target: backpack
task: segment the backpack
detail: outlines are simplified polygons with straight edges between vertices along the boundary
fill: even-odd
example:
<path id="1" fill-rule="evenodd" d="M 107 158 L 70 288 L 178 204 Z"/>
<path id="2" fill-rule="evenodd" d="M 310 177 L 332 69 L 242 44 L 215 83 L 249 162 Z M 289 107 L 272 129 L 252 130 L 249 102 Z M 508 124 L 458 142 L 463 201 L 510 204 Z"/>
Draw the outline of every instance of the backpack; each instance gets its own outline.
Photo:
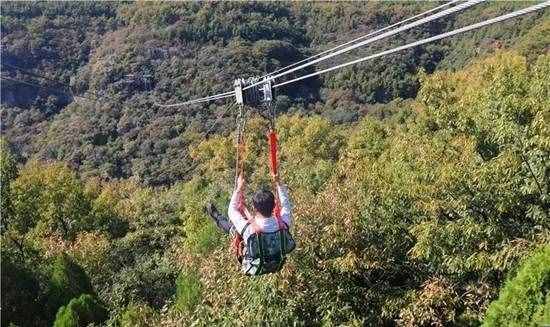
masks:
<path id="1" fill-rule="evenodd" d="M 276 232 L 264 232 L 253 222 L 247 223 L 240 234 L 244 235 L 245 230 L 250 226 L 254 227 L 254 232 L 250 234 L 245 245 L 241 263 L 243 272 L 247 275 L 256 276 L 271 273 L 278 272 L 284 264 L 286 259 L 286 255 L 290 253 L 296 246 L 286 224 Z"/>

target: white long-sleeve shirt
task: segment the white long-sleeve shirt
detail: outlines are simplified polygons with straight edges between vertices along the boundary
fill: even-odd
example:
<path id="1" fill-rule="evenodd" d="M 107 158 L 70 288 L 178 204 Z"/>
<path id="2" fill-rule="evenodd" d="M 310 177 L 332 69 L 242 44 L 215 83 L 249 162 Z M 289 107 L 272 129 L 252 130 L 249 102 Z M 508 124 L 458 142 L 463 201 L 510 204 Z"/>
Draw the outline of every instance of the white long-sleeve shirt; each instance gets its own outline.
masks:
<path id="1" fill-rule="evenodd" d="M 241 214 L 240 209 L 241 190 L 235 189 L 231 198 L 228 210 L 228 216 L 231 222 L 235 227 L 239 235 L 248 222 L 248 220 Z M 288 193 L 288 188 L 285 186 L 278 185 L 277 190 L 281 207 L 281 219 L 288 227 L 290 230 L 292 224 L 291 202 Z M 275 232 L 279 230 L 279 227 L 276 219 L 274 216 L 267 218 L 256 217 L 255 222 L 264 232 Z M 246 244 L 246 242 L 249 236 L 253 233 L 253 229 L 249 226 L 243 233 L 242 237 Z"/>

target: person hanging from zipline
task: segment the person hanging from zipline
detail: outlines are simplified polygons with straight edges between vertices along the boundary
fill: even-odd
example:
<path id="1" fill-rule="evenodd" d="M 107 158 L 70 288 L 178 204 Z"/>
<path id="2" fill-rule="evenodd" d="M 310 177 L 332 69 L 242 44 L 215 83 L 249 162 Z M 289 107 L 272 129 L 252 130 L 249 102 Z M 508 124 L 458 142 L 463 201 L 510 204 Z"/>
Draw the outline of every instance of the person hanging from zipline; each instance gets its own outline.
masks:
<path id="1" fill-rule="evenodd" d="M 228 210 L 228 218 L 220 213 L 214 205 L 210 203 L 206 206 L 205 210 L 215 223 L 220 230 L 227 234 L 241 230 L 246 227 L 250 219 L 259 218 L 256 222 L 259 226 L 262 226 L 264 230 L 273 232 L 278 230 L 278 224 L 272 213 L 275 206 L 275 198 L 272 192 L 266 188 L 262 188 L 254 193 L 252 200 L 253 203 L 254 213 L 250 213 L 246 208 L 243 208 L 242 202 L 245 183 L 242 173 L 238 178 L 237 183 L 230 202 Z M 279 198 L 281 202 L 281 219 L 288 229 L 292 224 L 291 204 L 286 185 L 281 185 L 277 178 L 277 189 Z M 240 213 L 244 210 L 244 216 Z M 249 236 L 245 235 L 244 240 Z"/>
<path id="2" fill-rule="evenodd" d="M 291 204 L 287 186 L 280 183 L 278 176 L 274 176 L 278 199 L 280 204 L 279 218 L 277 218 L 276 207 L 278 206 L 275 195 L 268 188 L 262 188 L 255 192 L 252 198 L 253 212 L 248 211 L 244 204 L 244 198 L 245 180 L 242 172 L 238 177 L 230 202 L 228 210 L 228 218 L 222 215 L 211 202 L 205 209 L 220 230 L 235 237 L 234 246 L 239 247 L 236 251 L 245 273 L 251 275 L 257 275 L 279 271 L 285 260 L 285 255 L 292 251 L 295 245 L 289 231 L 292 225 L 292 217 Z"/>
<path id="3" fill-rule="evenodd" d="M 286 257 L 295 247 L 295 243 L 289 231 L 292 224 L 291 204 L 288 193 L 288 188 L 280 183 L 278 171 L 277 146 L 278 141 L 275 129 L 275 108 L 271 105 L 272 97 L 271 79 L 266 77 L 261 88 L 244 87 L 244 79 L 236 79 L 235 84 L 236 103 L 240 105 L 237 120 L 236 147 L 236 173 L 235 186 L 228 209 L 228 218 L 221 215 L 213 204 L 209 204 L 205 209 L 220 229 L 233 236 L 232 248 L 242 266 L 243 272 L 248 275 L 260 275 L 279 271 L 285 263 Z M 269 131 L 267 135 L 269 148 L 269 163 L 273 192 L 268 189 L 259 189 L 252 198 L 253 208 L 252 213 L 247 209 L 244 200 L 245 179 L 244 174 L 244 159 L 245 145 L 244 132 L 246 121 L 246 114 L 244 110 L 245 102 L 255 103 L 260 97 L 261 92 L 263 96 L 263 100 L 269 112 Z"/>
<path id="4" fill-rule="evenodd" d="M 205 209 L 220 229 L 233 236 L 232 248 L 242 266 L 244 273 L 248 275 L 260 275 L 279 271 L 284 264 L 286 257 L 295 247 L 295 243 L 289 231 L 293 222 L 291 204 L 287 187 L 281 184 L 278 173 L 277 152 L 277 138 L 273 123 L 268 134 L 270 171 L 272 179 L 273 192 L 266 188 L 256 191 L 252 197 L 253 212 L 249 211 L 244 202 L 245 179 L 243 174 L 244 170 L 244 161 L 242 157 L 244 150 L 243 123 L 239 125 L 237 136 L 236 185 L 231 198 L 228 210 L 228 219 L 220 214 L 213 204 L 209 204 Z"/>

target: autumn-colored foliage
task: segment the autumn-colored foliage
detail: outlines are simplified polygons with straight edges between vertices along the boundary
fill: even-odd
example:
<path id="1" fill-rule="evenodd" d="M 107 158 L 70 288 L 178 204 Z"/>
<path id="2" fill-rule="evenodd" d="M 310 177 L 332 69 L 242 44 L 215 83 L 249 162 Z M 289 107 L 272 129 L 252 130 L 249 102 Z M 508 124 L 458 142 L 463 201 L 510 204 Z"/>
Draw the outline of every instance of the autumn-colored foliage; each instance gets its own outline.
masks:
<path id="1" fill-rule="evenodd" d="M 90 91 L 105 97 L 100 101 L 69 100 L 60 94 L 3 83 L 2 114 L 1 170 L 2 326 L 73 326 L 91 323 L 115 326 L 204 326 L 221 325 L 472 326 L 531 325 L 548 322 L 548 244 L 550 240 L 550 57 L 545 51 L 548 12 L 524 17 L 511 23 L 365 64 L 282 90 L 276 99 L 281 179 L 289 185 L 295 222 L 292 232 L 298 244 L 280 273 L 254 278 L 244 276 L 230 252 L 228 236 L 218 231 L 203 209 L 211 201 L 224 213 L 233 187 L 235 159 L 233 111 L 219 119 L 209 135 L 204 135 L 222 108 L 217 104 L 178 109 L 158 109 L 152 102 L 172 102 L 227 89 L 233 77 L 263 73 L 299 59 L 325 44 L 337 43 L 354 31 L 363 32 L 430 6 L 426 3 L 279 3 L 261 2 L 115 3 L 2 3 L 3 60 L 70 81 L 75 93 Z M 251 110 L 246 128 L 245 168 L 248 194 L 269 182 L 266 131 L 269 122 Z M 500 2 L 480 6 L 451 20 L 419 28 L 403 39 L 384 41 L 368 51 L 429 35 L 519 7 L 522 3 Z M 11 69 L 1 68 L 13 77 L 25 78 Z M 147 69 L 150 81 L 135 77 Z M 508 40 L 503 51 L 497 44 L 500 38 Z"/>
<path id="2" fill-rule="evenodd" d="M 325 324 L 373 324 L 428 325 L 475 324 L 483 320 L 485 312 L 507 274 L 516 270 L 516 265 L 534 249 L 550 240 L 548 210 L 549 109 L 547 76 L 550 65 L 549 56 L 541 56 L 532 65 L 515 53 L 501 53 L 456 72 L 442 72 L 421 76 L 422 86 L 417 100 L 383 119 L 367 117 L 352 125 L 334 125 L 320 116 L 281 115 L 277 122 L 280 139 L 282 178 L 291 188 L 296 223 L 294 233 L 299 245 L 280 274 L 255 279 L 242 276 L 229 252 L 227 237 L 218 232 L 201 209 L 209 201 L 225 206 L 232 186 L 233 136 L 215 136 L 192 147 L 191 151 L 201 175 L 168 188 L 150 188 L 131 182 L 83 181 L 62 164 L 30 163 L 10 177 L 10 188 L 6 190 L 15 211 L 4 234 L 12 264 L 24 270 L 32 255 L 47 260 L 68 252 L 90 276 L 96 294 L 111 312 L 110 321 L 125 324 L 209 324 L 270 322 L 285 324 L 297 321 Z M 248 124 L 246 164 L 250 190 L 269 182 L 263 119 L 252 118 Z M 39 298 L 40 291 L 30 269 L 27 294 Z M 107 227 L 115 220 L 127 226 L 115 234 Z M 496 321 L 498 304 L 494 304 L 485 323 Z M 66 301 L 90 291 L 89 287 L 70 294 Z M 544 320 L 544 313 L 535 308 L 532 315 Z M 65 232 L 58 219 L 71 222 Z M 60 269 L 54 268 L 53 280 L 59 280 Z M 517 276 L 532 276 L 525 267 Z M 546 260 L 546 251 L 536 255 Z"/>

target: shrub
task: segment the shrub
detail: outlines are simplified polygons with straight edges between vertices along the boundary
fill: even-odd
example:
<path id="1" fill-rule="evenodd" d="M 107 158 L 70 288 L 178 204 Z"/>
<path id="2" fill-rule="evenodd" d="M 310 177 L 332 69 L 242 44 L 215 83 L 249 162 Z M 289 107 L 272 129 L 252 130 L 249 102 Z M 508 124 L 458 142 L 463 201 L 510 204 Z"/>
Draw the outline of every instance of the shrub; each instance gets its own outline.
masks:
<path id="1" fill-rule="evenodd" d="M 117 273 L 110 276 L 112 284 L 103 285 L 101 294 L 107 294 L 110 307 L 123 308 L 130 303 L 135 302 L 142 302 L 146 303 L 156 310 L 161 309 L 169 298 L 174 294 L 175 290 L 174 284 L 177 274 L 174 267 L 158 254 L 149 254 L 147 257 L 141 258 L 135 262 L 119 269 Z"/>
<path id="2" fill-rule="evenodd" d="M 181 311 L 193 309 L 200 301 L 201 297 L 201 283 L 199 277 L 197 273 L 193 271 L 187 272 L 182 272 L 176 281 L 177 290 L 175 308 Z"/>
<path id="3" fill-rule="evenodd" d="M 89 228 L 91 204 L 84 191 L 84 187 L 74 171 L 62 163 L 47 164 L 36 161 L 31 161 L 21 170 L 19 175 L 11 184 L 11 192 L 14 214 L 13 227 L 21 233 L 26 233 L 33 229 L 46 233 L 59 232 L 64 239 L 73 240 L 77 232 Z"/>
<path id="4" fill-rule="evenodd" d="M 62 254 L 56 258 L 53 264 L 52 271 L 49 283 L 48 300 L 48 304 L 51 310 L 54 312 L 61 306 L 67 304 L 70 300 L 79 296 L 82 294 L 93 294 L 93 291 L 90 280 L 82 268 L 78 265 L 66 254 Z"/>
<path id="5" fill-rule="evenodd" d="M 155 311 L 146 304 L 130 304 L 122 314 L 118 322 L 121 327 L 146 327 L 152 324 L 151 320 L 155 315 Z"/>
<path id="6" fill-rule="evenodd" d="M 87 294 L 84 294 L 79 297 L 72 299 L 67 306 L 61 307 L 58 312 L 54 323 L 54 327 L 75 327 L 86 326 L 91 323 L 100 323 L 106 320 L 108 316 L 108 313 L 101 303 L 91 295 Z"/>
<path id="7" fill-rule="evenodd" d="M 487 327 L 498 326 L 536 326 L 540 323 L 550 323 L 550 245 L 548 245 L 537 251 L 525 261 L 520 267 L 516 276 L 508 281 L 500 293 L 499 298 L 492 303 L 489 308 L 486 315 L 483 326 Z"/>
<path id="8" fill-rule="evenodd" d="M 18 173 L 15 158 L 9 149 L 5 141 L 0 138 L 0 209 L 3 218 L 0 227 L 4 230 L 12 217 L 13 213 L 13 207 L 11 201 L 11 194 L 10 185 L 11 181 L 15 179 Z"/>
<path id="9" fill-rule="evenodd" d="M 6 326 L 11 323 L 23 326 L 29 326 L 41 319 L 41 309 L 37 301 L 40 294 L 39 282 L 34 274 L 24 266 L 18 264 L 10 257 L 8 257 L 6 249 L 2 248 L 1 273 L 1 305 L 2 309 L 1 320 L 1 325 Z"/>

